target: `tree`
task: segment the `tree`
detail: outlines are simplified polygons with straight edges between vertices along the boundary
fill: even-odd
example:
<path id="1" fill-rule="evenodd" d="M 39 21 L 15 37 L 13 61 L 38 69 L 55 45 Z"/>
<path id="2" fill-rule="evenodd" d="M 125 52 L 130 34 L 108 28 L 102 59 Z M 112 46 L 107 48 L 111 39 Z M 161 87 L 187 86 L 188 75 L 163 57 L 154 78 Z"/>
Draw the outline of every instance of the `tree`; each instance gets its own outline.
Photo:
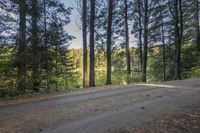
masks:
<path id="1" fill-rule="evenodd" d="M 18 68 L 18 72 L 17 76 L 18 80 L 18 90 L 23 94 L 26 89 L 26 76 L 27 72 L 26 63 L 27 52 L 26 35 L 26 20 L 27 8 L 26 1 L 24 0 L 20 0 L 22 1 L 18 1 L 19 7 L 19 19 L 20 17 L 19 22 L 20 20 L 19 27 L 19 33 L 18 50 L 17 56 L 18 62 L 17 61 Z"/>
<path id="2" fill-rule="evenodd" d="M 50 47 L 49 60 L 49 67 L 50 71 L 51 79 L 50 81 L 55 84 L 55 91 L 58 91 L 61 86 L 59 85 L 61 81 L 64 82 L 63 84 L 67 85 L 67 81 L 70 81 L 70 77 L 71 79 L 74 75 L 73 71 L 74 67 L 74 65 L 73 58 L 71 57 L 68 49 L 70 42 L 74 37 L 65 32 L 64 29 L 65 23 L 63 23 L 63 21 L 58 18 L 56 13 L 55 13 L 53 14 L 52 15 L 53 20 L 49 23 L 48 38 L 48 43 Z"/>
<path id="3" fill-rule="evenodd" d="M 95 30 L 94 29 L 95 25 L 94 27 L 95 19 L 95 0 L 91 0 L 90 5 L 90 73 L 89 86 L 91 87 L 95 86 L 95 58 L 94 43 L 94 34 Z"/>
<path id="4" fill-rule="evenodd" d="M 175 48 L 175 80 L 180 80 L 181 78 L 181 52 L 183 33 L 183 17 L 182 4 L 182 0 L 172 0 L 174 1 L 170 1 L 170 9 L 173 21 L 174 30 Z"/>
<path id="5" fill-rule="evenodd" d="M 31 41 L 32 49 L 32 56 L 33 60 L 32 69 L 33 70 L 32 79 L 33 91 L 39 92 L 39 83 L 40 85 L 39 76 L 39 48 L 38 31 L 38 19 L 39 15 L 38 10 L 38 1 L 36 0 L 31 0 L 32 4 L 31 12 L 32 26 L 32 31 L 31 29 L 32 33 Z"/>
<path id="6" fill-rule="evenodd" d="M 195 0 L 195 18 L 196 32 L 196 42 L 199 52 L 200 50 L 200 29 L 199 22 L 200 24 L 199 17 L 199 0 Z"/>
<path id="7" fill-rule="evenodd" d="M 107 73 L 106 84 L 108 85 L 112 84 L 111 77 L 111 64 L 112 66 L 111 61 L 111 53 L 112 37 L 112 26 L 113 16 L 113 12 L 114 0 L 109 0 L 108 9 L 108 17 L 107 32 L 107 55 L 106 53 L 107 57 Z"/>
<path id="8" fill-rule="evenodd" d="M 43 5 L 44 5 L 43 9 L 44 19 L 44 41 L 46 56 L 45 68 L 46 70 L 46 85 L 47 91 L 46 89 L 47 93 L 48 93 L 50 89 L 50 79 L 49 64 L 49 55 L 48 48 L 48 44 L 47 40 L 48 42 L 47 38 L 48 40 L 47 35 L 47 23 L 46 8 L 46 4 L 47 4 L 46 0 L 43 0 Z"/>
<path id="9" fill-rule="evenodd" d="M 125 11 L 125 16 L 124 14 L 125 20 L 125 37 L 126 43 L 125 41 L 126 45 L 126 59 L 127 65 L 126 63 L 127 67 L 127 73 L 128 79 L 131 75 L 131 64 L 130 53 L 129 38 L 129 33 L 128 18 L 128 9 L 127 0 L 124 0 L 125 9 L 124 13 Z"/>
<path id="10" fill-rule="evenodd" d="M 165 29 L 164 19 L 164 15 L 163 17 L 165 9 L 165 5 L 162 5 L 160 1 L 159 5 L 160 9 L 159 7 L 160 12 L 161 30 L 162 49 L 163 63 L 163 81 L 166 81 L 166 51 L 165 48 L 166 50 L 165 45 L 165 32 L 164 27 Z"/>
<path id="11" fill-rule="evenodd" d="M 143 59 L 143 52 L 142 48 L 143 50 L 142 43 L 142 20 L 141 7 L 141 0 L 138 0 L 138 7 L 139 21 L 139 54 L 140 58 L 141 72 L 142 70 L 142 66 L 143 62 L 142 64 L 143 60 L 142 57 Z"/>
<path id="12" fill-rule="evenodd" d="M 83 88 L 86 88 L 87 86 L 87 0 L 82 0 L 82 28 L 83 44 Z"/>
<path id="13" fill-rule="evenodd" d="M 142 17 L 143 19 L 142 11 L 143 7 L 142 9 L 143 4 L 141 0 L 137 0 L 134 2 L 134 6 L 133 9 L 134 7 L 132 18 L 133 16 L 134 23 L 133 27 L 132 34 L 134 34 L 136 39 L 139 41 L 137 41 L 138 43 L 138 50 L 140 65 L 140 70 L 142 74 L 142 72 L 143 52 L 143 41 L 142 43 L 143 39 L 142 38 L 143 32 Z"/>
<path id="14" fill-rule="evenodd" d="M 148 16 L 149 13 L 148 0 L 144 0 L 144 34 L 143 38 L 144 42 L 143 46 L 144 45 L 143 49 L 144 55 L 143 53 L 143 58 L 142 73 L 142 81 L 145 82 L 146 82 L 146 78 L 147 70 L 146 71 L 147 67 L 147 62 L 148 46 L 148 31 L 149 17 L 148 18 L 149 14 Z"/>
<path id="15" fill-rule="evenodd" d="M 159 30 L 160 26 L 157 20 L 159 16 L 159 11 L 157 10 L 159 6 L 158 5 L 159 1 L 158 0 L 154 0 L 148 1 L 149 0 L 140 1 L 142 0 L 138 0 L 134 2 L 135 7 L 133 19 L 136 21 L 134 21 L 134 25 L 132 33 L 134 33 L 136 38 L 137 38 L 139 46 L 138 50 L 140 61 L 142 73 L 142 81 L 145 82 L 147 81 L 147 75 L 148 69 L 147 71 L 148 61 L 149 49 L 148 48 L 158 43 Z"/>

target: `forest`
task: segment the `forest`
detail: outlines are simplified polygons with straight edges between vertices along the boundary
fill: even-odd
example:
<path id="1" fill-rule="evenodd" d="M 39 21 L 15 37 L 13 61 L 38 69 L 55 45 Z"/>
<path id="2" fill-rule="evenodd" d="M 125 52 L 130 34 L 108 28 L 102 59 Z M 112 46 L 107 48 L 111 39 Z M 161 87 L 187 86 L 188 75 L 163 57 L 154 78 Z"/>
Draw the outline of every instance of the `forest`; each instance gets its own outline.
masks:
<path id="1" fill-rule="evenodd" d="M 65 91 L 69 91 L 98 86 L 126 84 L 142 82 L 163 82 L 173 80 L 179 80 L 200 77 L 200 37 L 199 0 L 76 0 L 73 7 L 67 7 L 61 0 L 0 0 L 0 97 L 8 97 Z M 82 35 L 81 48 L 73 48 L 72 43 L 76 38 L 76 35 L 72 35 L 66 28 L 70 23 L 76 23 L 71 20 L 71 15 L 73 10 L 77 10 L 81 17 L 79 27 Z"/>

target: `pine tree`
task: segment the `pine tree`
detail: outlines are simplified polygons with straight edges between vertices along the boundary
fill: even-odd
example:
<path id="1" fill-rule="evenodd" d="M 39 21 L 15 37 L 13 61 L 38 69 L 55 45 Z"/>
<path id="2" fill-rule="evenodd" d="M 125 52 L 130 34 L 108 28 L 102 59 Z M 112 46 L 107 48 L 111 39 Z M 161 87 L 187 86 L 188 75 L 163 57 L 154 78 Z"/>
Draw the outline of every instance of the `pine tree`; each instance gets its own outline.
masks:
<path id="1" fill-rule="evenodd" d="M 112 30 L 113 14 L 113 10 L 114 2 L 113 0 L 109 0 L 108 9 L 108 17 L 107 32 L 107 55 L 106 53 L 107 57 L 107 73 L 106 84 L 108 85 L 112 84 L 111 77 L 111 66 L 112 66 L 111 62 L 112 58 L 111 60 L 111 54 L 112 38 Z"/>
<path id="2" fill-rule="evenodd" d="M 86 88 L 87 86 L 87 0 L 82 0 L 83 4 L 82 2 L 82 33 L 83 35 L 82 34 L 83 38 L 83 88 Z"/>
<path id="3" fill-rule="evenodd" d="M 90 69 L 89 86 L 91 87 L 95 86 L 95 54 L 94 47 L 95 49 L 94 43 L 94 39 L 95 25 L 94 26 L 95 22 L 95 0 L 91 0 L 90 5 L 90 67 L 89 71 Z"/>
<path id="4" fill-rule="evenodd" d="M 54 18 L 52 22 L 51 22 L 49 26 L 48 37 L 48 43 L 50 47 L 49 64 L 49 68 L 51 71 L 50 75 L 51 79 L 51 82 L 55 83 L 55 90 L 58 91 L 59 89 L 59 81 L 63 79 L 66 79 L 63 81 L 67 82 L 67 80 L 73 76 L 73 59 L 74 58 L 70 57 L 68 49 L 69 43 L 74 37 L 70 35 L 64 31 L 64 25 L 59 20 L 54 13 L 53 18 Z"/>
<path id="5" fill-rule="evenodd" d="M 17 75 L 18 81 L 18 90 L 23 94 L 26 89 L 26 84 L 27 76 L 26 78 L 27 73 L 26 62 L 27 52 L 26 35 L 26 17 L 27 11 L 26 7 L 27 9 L 26 1 L 24 0 L 18 2 L 19 6 L 19 17 L 20 15 L 19 33 L 18 50 L 17 57 L 18 63 L 17 61 L 18 69 L 18 77 Z"/>
<path id="6" fill-rule="evenodd" d="M 32 69 L 33 70 L 32 79 L 33 91 L 38 92 L 39 92 L 40 81 L 39 80 L 39 46 L 38 29 L 38 19 L 39 15 L 38 8 L 38 1 L 36 0 L 31 0 L 31 11 L 32 27 L 32 31 L 31 29 L 32 35 L 31 39 L 32 51 L 32 56 L 33 60 Z"/>
<path id="7" fill-rule="evenodd" d="M 124 3 L 125 7 L 124 5 L 125 11 L 124 10 L 125 14 L 124 12 L 125 16 L 124 14 L 125 20 L 125 30 L 126 28 L 125 32 L 126 36 L 125 34 L 126 44 L 126 59 L 127 65 L 126 63 L 127 69 L 127 73 L 128 79 L 131 75 L 131 61 L 130 52 L 130 48 L 129 44 L 130 46 L 129 41 L 129 33 L 128 18 L 128 5 L 127 0 L 124 0 Z"/>

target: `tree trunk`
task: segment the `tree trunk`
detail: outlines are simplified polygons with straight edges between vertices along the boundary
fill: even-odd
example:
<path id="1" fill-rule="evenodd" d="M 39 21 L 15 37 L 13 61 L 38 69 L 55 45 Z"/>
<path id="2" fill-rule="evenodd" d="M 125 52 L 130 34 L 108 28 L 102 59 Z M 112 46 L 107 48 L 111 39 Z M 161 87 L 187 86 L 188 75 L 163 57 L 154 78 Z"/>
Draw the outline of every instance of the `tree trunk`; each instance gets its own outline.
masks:
<path id="1" fill-rule="evenodd" d="M 161 24 L 162 25 L 161 28 L 161 32 L 162 36 L 161 34 L 162 38 L 162 46 L 163 44 L 162 48 L 164 48 L 162 50 L 163 54 L 162 52 L 163 60 L 163 81 L 166 81 L 166 56 L 165 52 L 166 54 L 165 47 L 165 35 L 164 31 L 165 33 L 164 29 L 164 25 L 163 18 L 164 20 L 163 15 L 162 7 L 160 10 Z M 161 7 L 161 5 L 159 6 Z"/>
<path id="2" fill-rule="evenodd" d="M 45 3 L 43 3 L 44 5 L 43 9 L 44 8 L 43 14 L 44 12 L 44 42 L 46 54 L 46 63 L 45 61 L 46 65 L 45 64 L 46 68 L 45 66 L 46 69 L 46 89 L 47 93 L 49 93 L 50 87 L 50 79 L 49 75 L 50 77 L 49 66 L 49 54 L 48 49 L 47 34 L 47 29 L 46 14 L 46 0 L 42 1 Z"/>
<path id="3" fill-rule="evenodd" d="M 58 70 L 58 57 L 59 59 L 58 55 L 59 57 L 58 52 L 58 45 L 56 45 L 55 50 L 56 54 L 55 57 L 56 55 L 55 66 L 55 70 L 56 80 L 55 84 L 56 83 L 55 91 L 57 92 L 58 90 L 58 77 L 59 79 Z"/>
<path id="4" fill-rule="evenodd" d="M 142 21 L 141 6 L 141 0 L 138 0 L 139 4 L 138 2 L 138 6 L 139 20 L 139 29 L 140 27 L 139 32 L 139 51 L 140 63 L 140 67 L 142 73 L 143 68 L 142 70 L 143 60 L 143 52 L 142 48 L 143 50 L 142 43 Z"/>
<path id="5" fill-rule="evenodd" d="M 83 44 L 83 88 L 86 88 L 87 86 L 87 0 L 83 0 L 82 3 L 83 1 L 82 5 L 83 3 L 82 7 L 83 5 L 82 14 L 83 12 L 82 17 L 82 28 Z"/>
<path id="6" fill-rule="evenodd" d="M 91 6 L 90 4 L 91 8 L 91 9 L 90 13 L 91 11 L 90 18 L 90 77 L 89 86 L 91 87 L 95 86 L 95 59 L 94 55 L 95 57 L 94 42 L 94 30 L 95 14 L 95 0 L 91 0 Z"/>
<path id="7" fill-rule="evenodd" d="M 182 9 L 181 5 L 182 7 L 182 0 L 176 1 L 176 0 L 174 1 L 175 13 L 175 39 L 176 51 L 176 55 L 175 70 L 175 80 L 181 80 L 181 48 L 182 40 L 183 26 L 183 22 Z"/>
<path id="8" fill-rule="evenodd" d="M 196 0 L 196 4 L 195 2 L 196 8 L 195 18 L 196 30 L 196 42 L 198 50 L 199 52 L 200 50 L 200 29 L 199 22 L 200 24 L 199 19 L 199 0 Z"/>
<path id="9" fill-rule="evenodd" d="M 142 81 L 145 82 L 146 82 L 146 76 L 147 62 L 148 47 L 148 10 L 149 12 L 148 5 L 148 0 L 145 0 L 144 3 L 144 7 L 145 5 L 144 10 L 145 13 L 144 18 L 144 51 L 143 58 L 142 73 Z"/>
<path id="10" fill-rule="evenodd" d="M 33 87 L 33 91 L 39 92 L 39 60 L 38 43 L 38 24 L 37 26 L 38 18 L 38 4 L 37 0 L 31 0 L 32 2 L 32 8 L 31 12 L 32 22 L 32 41 L 31 39 L 32 46 L 32 50 L 33 64 L 32 68 L 33 70 L 32 81 Z"/>
<path id="11" fill-rule="evenodd" d="M 130 52 L 129 39 L 129 35 L 128 20 L 128 9 L 127 0 L 124 0 L 125 8 L 125 27 L 126 31 L 125 29 L 126 34 L 125 32 L 126 36 L 126 55 L 127 69 L 127 73 L 128 81 L 131 75 L 131 67 L 130 56 Z"/>
<path id="12" fill-rule="evenodd" d="M 111 53 L 112 37 L 112 29 L 113 13 L 113 0 L 109 0 L 109 4 L 108 15 L 107 35 L 107 73 L 106 84 L 108 85 L 112 84 L 111 77 L 111 64 L 112 66 L 111 59 Z"/>
<path id="13" fill-rule="evenodd" d="M 18 61 L 19 59 L 18 66 L 18 77 L 17 75 L 18 81 L 18 90 L 22 92 L 23 94 L 26 88 L 26 76 L 27 72 L 26 67 L 26 58 L 27 54 L 26 53 L 27 49 L 26 42 L 26 4 L 25 0 L 21 0 L 19 3 L 19 13 L 20 17 L 19 15 L 20 20 L 19 31 L 19 39 L 18 46 L 19 44 L 18 51 Z"/>

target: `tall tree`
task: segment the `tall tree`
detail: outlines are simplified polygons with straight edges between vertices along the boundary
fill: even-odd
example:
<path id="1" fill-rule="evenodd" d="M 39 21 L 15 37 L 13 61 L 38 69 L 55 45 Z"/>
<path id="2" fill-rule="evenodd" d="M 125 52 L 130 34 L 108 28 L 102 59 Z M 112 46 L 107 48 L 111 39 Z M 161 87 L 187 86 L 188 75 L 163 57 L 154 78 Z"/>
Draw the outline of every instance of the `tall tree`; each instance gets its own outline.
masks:
<path id="1" fill-rule="evenodd" d="M 182 4 L 182 0 L 173 0 L 175 1 L 170 1 L 171 9 L 171 14 L 173 18 L 174 31 L 175 45 L 175 80 L 180 80 L 181 78 L 181 52 L 183 32 L 183 17 Z"/>
<path id="2" fill-rule="evenodd" d="M 94 31 L 95 33 L 94 27 L 95 29 L 94 25 L 95 21 L 95 0 L 91 0 L 90 3 L 90 67 L 89 71 L 90 69 L 89 86 L 91 87 L 95 86 L 95 57 L 94 42 Z"/>
<path id="3" fill-rule="evenodd" d="M 46 11 L 46 7 L 47 3 L 46 0 L 43 0 L 43 5 L 44 5 L 43 9 L 44 19 L 44 42 L 46 57 L 45 67 L 46 71 L 46 85 L 47 91 L 46 89 L 47 93 L 48 93 L 50 89 L 50 79 L 49 64 L 49 56 L 48 47 L 48 43 L 47 38 L 48 40 L 47 35 L 47 20 Z"/>
<path id="4" fill-rule="evenodd" d="M 22 92 L 23 93 L 25 91 L 26 87 L 26 74 L 27 76 L 26 63 L 27 63 L 26 60 L 27 53 L 26 38 L 26 19 L 27 9 L 26 0 L 20 0 L 22 1 L 18 1 L 19 7 L 19 33 L 18 50 L 18 64 L 17 62 L 18 66 L 18 90 Z"/>
<path id="5" fill-rule="evenodd" d="M 38 10 L 38 1 L 36 0 L 31 0 L 32 7 L 31 11 L 32 27 L 32 37 L 31 41 L 32 47 L 32 54 L 33 62 L 32 71 L 33 69 L 32 80 L 33 90 L 37 92 L 39 92 L 39 50 L 38 46 L 39 48 L 38 31 L 38 15 L 39 17 Z"/>
<path id="6" fill-rule="evenodd" d="M 128 18 L 128 9 L 127 0 L 124 0 L 124 6 L 125 4 L 124 8 L 125 6 L 125 12 L 124 10 L 125 14 L 124 16 L 125 18 L 125 37 L 126 43 L 125 41 L 126 45 L 126 59 L 127 65 L 126 63 L 127 67 L 127 73 L 128 79 L 131 75 L 131 66 L 130 51 L 129 37 L 129 33 Z"/>
<path id="7" fill-rule="evenodd" d="M 142 68 L 143 62 L 142 64 L 143 60 L 142 57 L 143 59 L 143 54 L 142 39 L 142 21 L 141 6 L 141 0 L 138 0 L 138 7 L 139 21 L 139 54 L 140 60 L 141 71 L 142 73 Z"/>
<path id="8" fill-rule="evenodd" d="M 161 36 L 162 40 L 161 38 L 162 42 L 162 49 L 163 63 L 163 81 L 166 81 L 166 57 L 165 42 L 165 32 L 164 27 L 165 29 L 164 25 L 165 27 L 164 22 L 164 16 L 162 15 L 164 15 L 163 11 L 164 12 L 163 7 L 160 2 L 159 4 L 160 8 L 159 11 L 160 9 L 160 14 L 161 28 Z"/>
<path id="9" fill-rule="evenodd" d="M 196 43 L 199 50 L 200 52 L 200 29 L 199 22 L 200 24 L 199 17 L 199 0 L 195 0 L 195 12 L 196 10 L 195 14 L 195 18 L 196 32 Z"/>
<path id="10" fill-rule="evenodd" d="M 86 88 L 87 86 L 87 0 L 82 0 L 82 28 L 83 44 L 83 88 Z"/>
<path id="11" fill-rule="evenodd" d="M 112 37 L 112 26 L 113 16 L 113 12 L 114 0 L 109 0 L 108 7 L 108 17 L 107 32 L 107 55 L 106 53 L 107 57 L 107 73 L 106 84 L 108 85 L 112 84 L 111 77 L 111 64 L 112 66 L 111 62 L 112 58 L 111 60 L 111 53 Z"/>
<path id="12" fill-rule="evenodd" d="M 56 13 L 54 13 L 52 17 L 53 18 L 49 25 L 48 32 L 49 37 L 48 42 L 49 45 L 51 50 L 50 56 L 49 67 L 51 73 L 52 79 L 51 77 L 51 82 L 54 83 L 55 87 L 55 91 L 58 91 L 60 87 L 63 87 L 60 85 L 62 80 L 63 83 L 61 84 L 67 84 L 68 80 L 74 76 L 73 71 L 74 67 L 74 63 L 73 58 L 71 58 L 68 48 L 70 42 L 73 38 L 73 36 L 71 36 L 67 33 L 64 30 L 65 23 L 61 20 L 58 18 Z"/>
<path id="13" fill-rule="evenodd" d="M 143 4 L 142 0 L 136 0 L 135 2 L 134 0 L 133 15 L 132 15 L 134 22 L 132 32 L 133 35 L 134 33 L 136 40 L 137 38 L 138 46 L 138 55 L 139 59 L 140 71 L 142 75 L 143 55 L 143 38 L 142 40 L 143 32 L 143 13 L 142 15 L 143 11 Z"/>
<path id="14" fill-rule="evenodd" d="M 149 13 L 148 0 L 144 0 L 144 33 L 143 38 L 144 42 L 143 46 L 144 45 L 143 49 L 144 55 L 143 53 L 143 58 L 142 73 L 142 81 L 145 82 L 146 82 L 147 66 L 147 62 L 148 46 L 148 29 L 149 17 Z"/>

